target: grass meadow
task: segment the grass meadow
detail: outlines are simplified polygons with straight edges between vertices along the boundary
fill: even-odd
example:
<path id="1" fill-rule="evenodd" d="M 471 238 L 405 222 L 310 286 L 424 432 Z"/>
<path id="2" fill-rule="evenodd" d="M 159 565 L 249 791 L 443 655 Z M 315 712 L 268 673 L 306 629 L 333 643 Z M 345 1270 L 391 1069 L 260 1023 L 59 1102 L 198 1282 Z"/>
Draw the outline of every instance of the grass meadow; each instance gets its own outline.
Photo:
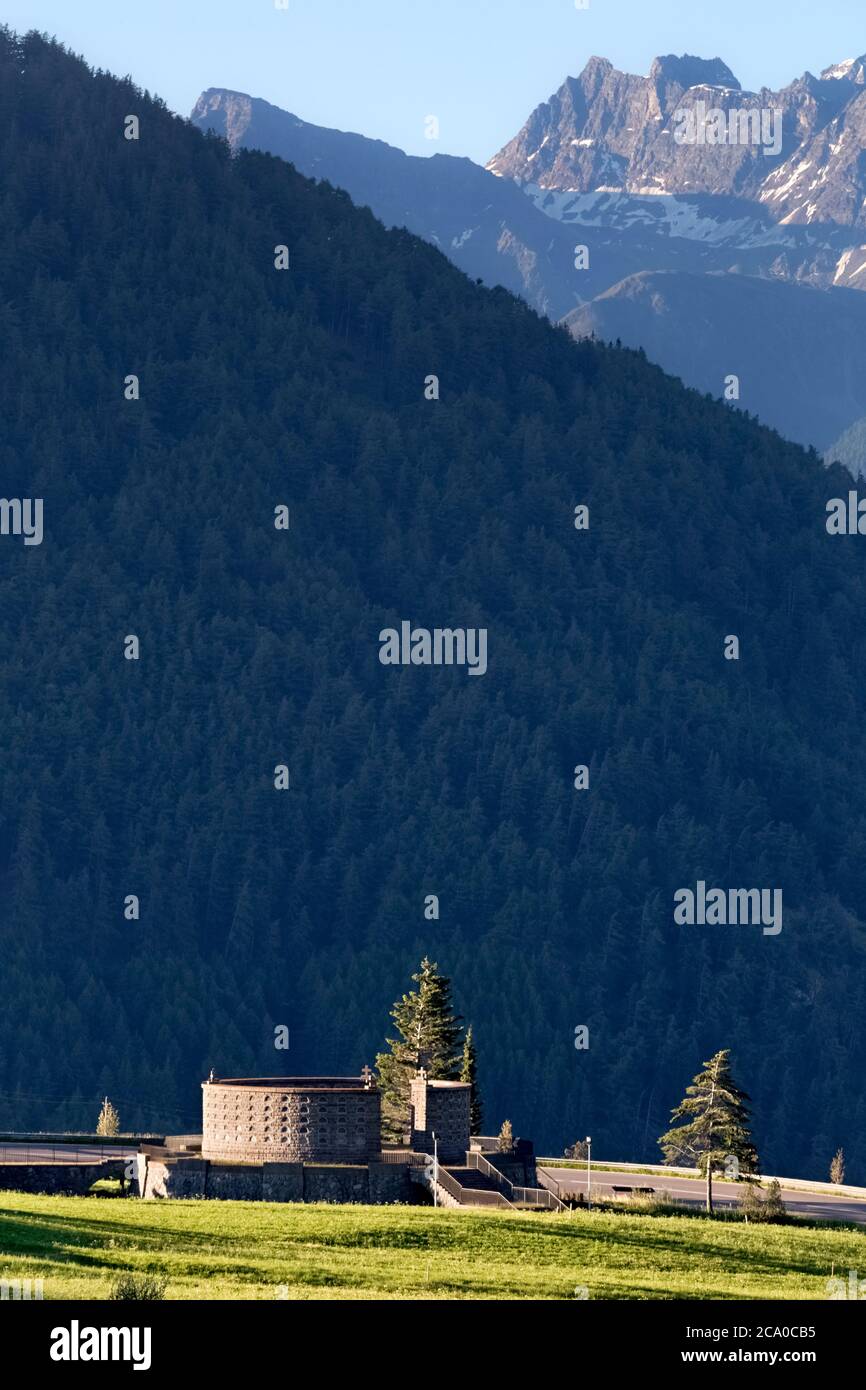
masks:
<path id="1" fill-rule="evenodd" d="M 805 1224 L 760 1225 L 634 1212 L 578 1211 L 572 1214 L 437 1210 L 428 1207 L 274 1204 L 254 1202 L 165 1201 L 29 1195 L 0 1192 L 0 1279 L 43 1279 L 44 1299 L 107 1299 L 112 1282 L 127 1271 L 165 1278 L 166 1298 L 179 1300 L 342 1299 L 826 1299 L 830 1274 L 866 1268 L 866 1230 Z"/>

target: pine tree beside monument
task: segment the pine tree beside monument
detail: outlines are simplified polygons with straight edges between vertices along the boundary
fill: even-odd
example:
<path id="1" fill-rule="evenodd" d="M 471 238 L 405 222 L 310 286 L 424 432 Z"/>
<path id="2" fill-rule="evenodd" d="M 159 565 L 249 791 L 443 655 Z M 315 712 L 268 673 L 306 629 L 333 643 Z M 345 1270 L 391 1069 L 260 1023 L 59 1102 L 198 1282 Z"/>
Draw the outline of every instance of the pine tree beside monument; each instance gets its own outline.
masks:
<path id="1" fill-rule="evenodd" d="M 713 1212 L 712 1179 L 714 1172 L 729 1175 L 732 1167 L 738 1176 L 747 1178 L 758 1170 L 758 1156 L 751 1139 L 749 1097 L 736 1084 L 730 1072 L 730 1050 L 720 1050 L 708 1061 L 687 1088 L 685 1098 L 672 1113 L 672 1121 L 683 1120 L 682 1124 L 668 1131 L 658 1139 L 667 1163 L 696 1166 L 706 1179 L 706 1211 Z"/>
<path id="2" fill-rule="evenodd" d="M 120 1125 L 118 1112 L 107 1097 L 105 1096 L 96 1127 L 96 1134 L 105 1137 L 117 1136 L 120 1131 Z"/>
<path id="3" fill-rule="evenodd" d="M 438 972 L 438 965 L 425 957 L 418 972 L 411 977 L 418 988 L 402 996 L 390 1011 L 398 1036 L 385 1039 L 389 1050 L 377 1055 L 376 1070 L 382 1095 L 382 1136 L 390 1142 L 403 1143 L 409 1126 L 410 1082 L 422 1067 L 431 1080 L 455 1080 L 460 1079 L 462 1023 L 453 1010 L 450 981 Z"/>
<path id="4" fill-rule="evenodd" d="M 501 1153 L 508 1153 L 512 1151 L 514 1147 L 514 1139 L 512 1123 L 507 1118 L 502 1125 L 497 1138 L 497 1151 Z"/>
<path id="5" fill-rule="evenodd" d="M 467 1029 L 464 1041 L 460 1075 L 459 1079 L 471 1086 L 470 1115 L 470 1135 L 481 1135 L 483 1120 L 483 1109 L 478 1087 L 477 1074 L 477 1054 L 475 1046 L 472 1025 Z"/>

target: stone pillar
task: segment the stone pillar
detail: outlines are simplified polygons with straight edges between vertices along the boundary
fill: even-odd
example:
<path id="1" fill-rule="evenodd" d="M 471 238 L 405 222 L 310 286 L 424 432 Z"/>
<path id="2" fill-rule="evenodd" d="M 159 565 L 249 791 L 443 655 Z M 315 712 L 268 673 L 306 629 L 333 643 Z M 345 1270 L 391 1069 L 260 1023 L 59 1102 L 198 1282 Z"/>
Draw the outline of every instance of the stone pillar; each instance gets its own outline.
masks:
<path id="1" fill-rule="evenodd" d="M 470 1140 L 470 1120 L 471 1086 L 463 1082 L 430 1080 L 422 1073 L 411 1082 L 410 1089 L 412 1112 L 412 1148 L 433 1155 L 435 1133 L 440 1161 L 450 1163 L 464 1163 Z"/>
<path id="2" fill-rule="evenodd" d="M 427 1080 L 423 1072 L 413 1078 L 410 1084 L 410 1091 L 411 1111 L 410 1126 L 412 1133 L 412 1144 L 415 1148 L 414 1138 L 416 1133 L 423 1134 L 427 1131 L 426 1121 L 427 1103 Z"/>

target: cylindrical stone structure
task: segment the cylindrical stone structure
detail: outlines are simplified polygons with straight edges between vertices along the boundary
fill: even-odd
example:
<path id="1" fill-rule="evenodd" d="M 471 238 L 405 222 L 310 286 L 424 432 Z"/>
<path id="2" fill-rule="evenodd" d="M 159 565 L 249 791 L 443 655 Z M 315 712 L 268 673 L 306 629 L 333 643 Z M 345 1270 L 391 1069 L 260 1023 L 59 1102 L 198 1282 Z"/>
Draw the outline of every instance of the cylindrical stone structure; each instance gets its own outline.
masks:
<path id="1" fill-rule="evenodd" d="M 324 1077 L 272 1077 L 211 1080 L 203 1083 L 203 1128 L 202 1155 L 204 1159 L 254 1163 L 275 1162 L 367 1163 L 381 1154 L 380 1092 L 370 1078 Z"/>

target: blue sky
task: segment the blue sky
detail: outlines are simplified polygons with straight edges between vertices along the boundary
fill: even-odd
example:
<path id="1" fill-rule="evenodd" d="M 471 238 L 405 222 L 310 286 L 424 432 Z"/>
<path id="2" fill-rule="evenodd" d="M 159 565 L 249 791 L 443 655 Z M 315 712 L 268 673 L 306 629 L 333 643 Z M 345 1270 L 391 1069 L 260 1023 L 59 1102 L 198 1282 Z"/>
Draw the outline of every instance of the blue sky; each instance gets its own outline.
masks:
<path id="1" fill-rule="evenodd" d="M 646 73 L 654 54 L 671 52 L 723 57 L 746 88 L 780 87 L 808 68 L 816 74 L 831 63 L 866 52 L 866 0 L 589 0 L 589 9 L 577 10 L 574 0 L 288 0 L 288 9 L 277 9 L 273 0 L 30 0 L 20 3 L 4 3 L 1 18 L 18 31 L 35 28 L 55 35 L 92 64 L 134 79 L 185 116 L 203 87 L 226 86 L 260 96 L 312 122 L 375 136 L 415 154 L 445 153 L 468 156 L 483 163 L 517 131 L 531 110 L 596 53 L 629 72 Z M 440 134 L 436 142 L 425 138 L 425 117 L 438 117 Z"/>

